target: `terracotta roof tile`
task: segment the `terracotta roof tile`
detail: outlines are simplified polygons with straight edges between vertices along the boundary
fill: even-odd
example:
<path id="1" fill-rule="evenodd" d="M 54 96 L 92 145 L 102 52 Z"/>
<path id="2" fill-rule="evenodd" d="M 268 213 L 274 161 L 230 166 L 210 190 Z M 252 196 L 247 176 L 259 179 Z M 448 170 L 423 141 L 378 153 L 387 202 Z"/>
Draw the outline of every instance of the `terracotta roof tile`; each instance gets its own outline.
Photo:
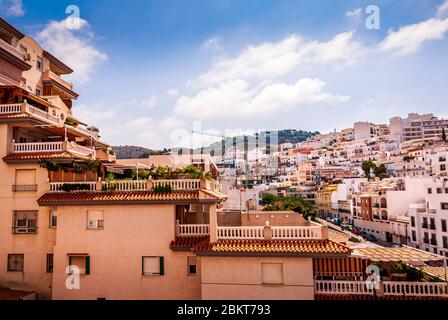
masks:
<path id="1" fill-rule="evenodd" d="M 330 228 L 328 228 L 328 231 L 329 239 L 333 241 L 341 243 L 347 243 L 350 237 L 346 233 Z"/>
<path id="2" fill-rule="evenodd" d="M 184 250 L 189 251 L 196 247 L 205 243 L 205 244 L 209 243 L 209 236 L 194 236 L 190 237 L 176 237 L 176 239 L 170 243 L 170 248 L 173 250 Z"/>
<path id="3" fill-rule="evenodd" d="M 102 192 L 89 191 L 85 192 L 59 192 L 47 193 L 40 197 L 38 200 L 39 205 L 50 205 L 54 203 L 84 203 L 82 202 L 91 203 L 117 202 L 130 201 L 184 201 L 197 200 L 199 199 L 199 195 L 198 191 L 175 191 L 167 193 L 159 193 L 151 191 L 124 191 Z"/>
<path id="4" fill-rule="evenodd" d="M 29 160 L 50 159 L 72 159 L 77 157 L 68 152 L 62 151 L 60 152 L 47 152 L 25 153 L 12 153 L 4 157 L 3 160 L 7 161 L 16 160 Z"/>
<path id="5" fill-rule="evenodd" d="M 196 252 L 206 254 L 247 254 L 251 255 L 264 254 L 288 254 L 293 255 L 302 254 L 306 255 L 311 254 L 351 254 L 351 249 L 341 244 L 328 240 L 220 240 L 215 243 L 208 243 L 204 242 L 195 247 Z"/>
<path id="6" fill-rule="evenodd" d="M 0 115 L 0 119 L 18 119 L 31 118 L 31 116 L 25 113 L 17 113 L 13 114 L 2 114 Z"/>

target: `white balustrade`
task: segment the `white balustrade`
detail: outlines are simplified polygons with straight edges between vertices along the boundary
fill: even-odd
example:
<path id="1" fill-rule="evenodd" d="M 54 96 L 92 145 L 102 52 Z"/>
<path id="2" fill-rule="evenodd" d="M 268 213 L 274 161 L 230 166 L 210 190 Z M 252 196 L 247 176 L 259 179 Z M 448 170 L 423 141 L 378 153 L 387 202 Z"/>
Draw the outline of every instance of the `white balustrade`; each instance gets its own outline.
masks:
<path id="1" fill-rule="evenodd" d="M 74 142 L 69 142 L 67 145 L 67 151 L 70 151 L 71 153 L 75 153 L 80 155 L 96 157 L 96 151 L 95 149 L 79 145 Z"/>
<path id="2" fill-rule="evenodd" d="M 175 179 L 171 180 L 153 180 L 153 187 L 163 187 L 170 186 L 172 190 L 196 190 L 200 188 L 200 180 L 198 179 Z"/>
<path id="3" fill-rule="evenodd" d="M 364 295 L 373 294 L 373 289 L 369 289 L 367 286 L 366 281 L 342 281 L 320 280 L 315 280 L 315 293 L 318 294 L 352 294 L 350 295 L 357 294 Z"/>
<path id="4" fill-rule="evenodd" d="M 85 190 L 81 190 L 84 191 L 96 191 L 96 182 L 53 182 L 55 183 L 50 183 L 50 192 L 54 192 L 63 191 L 61 190 L 60 190 L 62 186 L 66 184 L 69 185 L 81 185 L 85 186 Z"/>
<path id="5" fill-rule="evenodd" d="M 264 239 L 263 233 L 264 227 L 241 227 L 217 227 L 217 237 L 220 239 Z"/>
<path id="6" fill-rule="evenodd" d="M 13 149 L 15 153 L 23 153 L 44 152 L 56 152 L 63 151 L 63 142 L 34 142 L 32 143 L 13 143 Z"/>
<path id="7" fill-rule="evenodd" d="M 18 103 L 19 104 L 4 104 L 0 105 L 0 114 L 10 114 L 21 113 L 22 111 L 22 104 Z"/>
<path id="8" fill-rule="evenodd" d="M 446 283 L 440 282 L 404 282 L 384 281 L 384 295 L 403 296 L 435 296 L 439 297 L 441 296 L 448 297 L 448 287 Z"/>
<path id="9" fill-rule="evenodd" d="M 210 226 L 207 224 L 181 224 L 183 225 L 179 225 L 179 236 L 198 236 L 209 235 L 210 231 Z"/>
<path id="10" fill-rule="evenodd" d="M 106 181 L 102 183 L 106 190 L 119 191 L 142 191 L 147 190 L 147 184 L 146 180 L 116 180 L 114 181 Z"/>
<path id="11" fill-rule="evenodd" d="M 272 239 L 321 239 L 322 235 L 321 231 L 321 227 L 310 227 L 306 226 L 300 227 L 288 226 L 282 227 L 284 226 L 272 226 Z"/>
<path id="12" fill-rule="evenodd" d="M 53 123 L 59 124 L 60 120 L 60 119 L 48 113 L 48 112 L 35 107 L 27 104 L 27 111 L 34 116 L 39 118 L 44 119 Z"/>

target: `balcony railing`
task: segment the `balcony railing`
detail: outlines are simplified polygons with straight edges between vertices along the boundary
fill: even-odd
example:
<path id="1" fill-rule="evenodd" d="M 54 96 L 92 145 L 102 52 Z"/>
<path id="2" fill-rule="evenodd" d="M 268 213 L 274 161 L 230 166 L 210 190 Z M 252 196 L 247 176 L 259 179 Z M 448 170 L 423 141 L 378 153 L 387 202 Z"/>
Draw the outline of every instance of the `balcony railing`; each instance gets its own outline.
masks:
<path id="1" fill-rule="evenodd" d="M 12 191 L 15 192 L 32 192 L 37 191 L 37 185 L 35 184 L 31 184 L 33 185 L 13 185 L 12 187 Z"/>
<path id="2" fill-rule="evenodd" d="M 82 186 L 82 188 L 78 188 L 83 190 L 81 191 L 96 191 L 96 182 L 53 182 L 51 183 L 50 184 L 50 192 L 55 192 L 64 191 L 64 185 L 68 186 L 69 190 L 71 186 Z"/>
<path id="3" fill-rule="evenodd" d="M 26 103 L 8 104 L 0 104 L 0 114 L 10 114 L 27 113 L 33 117 L 53 124 L 59 125 L 61 122 L 61 120 L 53 115 L 46 111 L 30 105 Z"/>
<path id="4" fill-rule="evenodd" d="M 142 191 L 147 190 L 147 181 L 145 180 L 118 180 L 114 181 L 107 181 L 103 182 L 103 187 L 105 190 L 118 191 Z"/>
<path id="5" fill-rule="evenodd" d="M 409 296 L 442 297 L 448 297 L 448 287 L 446 283 L 434 282 L 395 282 L 389 281 L 384 283 L 384 295 Z"/>
<path id="6" fill-rule="evenodd" d="M 16 153 L 23 153 L 44 152 L 56 152 L 63 151 L 63 142 L 34 142 L 32 143 L 13 143 L 13 152 Z"/>
<path id="7" fill-rule="evenodd" d="M 178 237 L 179 236 L 200 236 L 209 235 L 210 231 L 210 228 L 208 224 L 187 224 L 185 225 L 179 225 Z"/>
<path id="8" fill-rule="evenodd" d="M 321 239 L 322 236 L 321 227 L 317 226 L 306 226 L 302 227 L 290 226 L 272 226 L 272 235 L 271 239 L 276 240 L 299 239 Z M 220 239 L 264 239 L 264 226 L 241 226 L 231 227 L 225 226 L 223 227 L 217 227 L 217 237 Z"/>
<path id="9" fill-rule="evenodd" d="M 382 283 L 384 296 L 413 296 L 436 297 L 448 297 L 448 287 L 446 283 L 440 282 L 406 282 L 384 281 Z M 366 281 L 338 281 L 316 280 L 315 283 L 315 294 L 335 294 L 342 295 L 340 294 L 355 295 L 374 295 L 374 290 L 367 287 Z"/>
<path id="10" fill-rule="evenodd" d="M 373 294 L 373 289 L 369 289 L 365 281 L 329 281 L 315 280 L 315 294 L 344 294 L 357 295 L 355 294 L 364 295 L 368 295 Z"/>
<path id="11" fill-rule="evenodd" d="M 52 123 L 59 124 L 61 120 L 58 118 L 52 115 L 46 111 L 40 109 L 30 105 L 26 104 L 26 111 L 34 116 L 38 118 L 43 119 Z"/>
<path id="12" fill-rule="evenodd" d="M 22 104 L 18 103 L 19 104 L 4 104 L 0 105 L 0 114 L 12 114 L 21 113 L 22 111 Z"/>
<path id="13" fill-rule="evenodd" d="M 191 190 L 200 189 L 200 180 L 198 179 L 178 179 L 174 180 L 154 180 L 153 183 L 153 187 L 167 187 L 167 186 L 171 187 L 171 190 Z"/>

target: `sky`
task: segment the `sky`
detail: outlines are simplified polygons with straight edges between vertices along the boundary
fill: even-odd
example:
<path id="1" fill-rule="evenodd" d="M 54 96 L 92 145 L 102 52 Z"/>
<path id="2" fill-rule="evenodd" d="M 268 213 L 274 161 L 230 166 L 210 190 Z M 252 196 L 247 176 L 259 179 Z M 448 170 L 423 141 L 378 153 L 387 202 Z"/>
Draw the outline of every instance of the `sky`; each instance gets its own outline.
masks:
<path id="1" fill-rule="evenodd" d="M 129 0 L 125 2 L 117 0 L 56 1 L 52 0 L 0 0 L 0 14 L 25 33 L 31 35 L 45 48 L 73 68 L 75 72 L 65 78 L 73 83 L 80 96 L 74 104 L 73 111 L 76 117 L 99 128 L 103 140 L 113 145 L 137 145 L 157 149 L 168 147 L 194 147 L 216 141 L 220 135 L 248 134 L 260 130 L 289 128 L 325 132 L 351 127 L 356 120 L 387 124 L 391 116 L 406 116 L 409 112 L 429 113 L 448 118 L 448 95 L 446 76 L 448 72 L 448 0 L 289 0 Z M 192 134 L 192 130 L 212 135 Z"/>

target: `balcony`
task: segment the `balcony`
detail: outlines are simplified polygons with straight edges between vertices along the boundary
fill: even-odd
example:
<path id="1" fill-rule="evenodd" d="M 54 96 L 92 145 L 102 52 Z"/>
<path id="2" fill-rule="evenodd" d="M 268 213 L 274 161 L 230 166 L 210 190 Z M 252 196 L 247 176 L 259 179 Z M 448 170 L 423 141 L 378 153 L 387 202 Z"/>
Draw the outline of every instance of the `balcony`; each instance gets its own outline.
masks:
<path id="1" fill-rule="evenodd" d="M 55 125 L 62 125 L 61 120 L 58 118 L 52 115 L 48 112 L 35 107 L 30 105 L 26 103 L 10 104 L 0 104 L 0 114 L 18 114 L 25 113 L 39 120 L 42 120 L 48 123 Z"/>
<path id="2" fill-rule="evenodd" d="M 312 226 L 271 226 L 272 234 L 271 240 L 287 240 L 322 239 L 322 226 L 316 224 Z M 220 239 L 232 240 L 257 239 L 265 239 L 264 234 L 265 226 L 217 226 L 217 238 Z M 190 224 L 188 225 L 177 225 L 177 236 L 182 236 L 184 237 L 208 235 L 210 232 L 210 228 L 208 224 Z"/>
<path id="3" fill-rule="evenodd" d="M 70 90 L 73 90 L 73 85 L 70 83 L 66 81 L 61 77 L 52 71 L 50 70 L 48 70 L 43 73 L 43 80 L 52 80 L 58 83 L 66 88 Z"/>
<path id="4" fill-rule="evenodd" d="M 8 43 L 2 40 L 0 40 L 0 48 L 6 51 L 17 58 L 24 60 L 24 54 L 14 47 Z"/>
<path id="5" fill-rule="evenodd" d="M 382 287 L 384 296 L 396 296 L 403 297 L 407 296 L 430 297 L 448 297 L 448 286 L 443 282 L 412 282 L 390 281 L 379 282 Z M 325 294 L 350 295 L 373 295 L 375 294 L 372 288 L 367 287 L 366 281 L 345 281 L 315 280 L 315 293 L 325 295 Z M 378 294 L 382 290 L 376 290 Z"/>
<path id="6" fill-rule="evenodd" d="M 60 152 L 65 151 L 79 155 L 87 157 L 95 157 L 96 153 L 95 149 L 79 145 L 74 142 L 56 141 L 58 142 L 43 142 L 21 143 L 15 143 L 13 140 L 12 145 L 12 153 L 33 153 Z"/>
<path id="7" fill-rule="evenodd" d="M 169 187 L 173 191 L 192 191 L 202 189 L 213 191 L 219 191 L 219 182 L 206 180 L 194 179 L 173 179 L 171 180 L 117 180 L 97 182 L 96 181 L 86 182 L 72 182 L 66 183 L 64 182 L 50 183 L 50 191 L 53 192 L 63 191 L 61 186 L 65 184 L 81 185 L 77 191 L 151 191 L 158 187 Z M 78 148 L 85 148 L 89 151 L 93 151 L 90 148 L 78 146 Z"/>

